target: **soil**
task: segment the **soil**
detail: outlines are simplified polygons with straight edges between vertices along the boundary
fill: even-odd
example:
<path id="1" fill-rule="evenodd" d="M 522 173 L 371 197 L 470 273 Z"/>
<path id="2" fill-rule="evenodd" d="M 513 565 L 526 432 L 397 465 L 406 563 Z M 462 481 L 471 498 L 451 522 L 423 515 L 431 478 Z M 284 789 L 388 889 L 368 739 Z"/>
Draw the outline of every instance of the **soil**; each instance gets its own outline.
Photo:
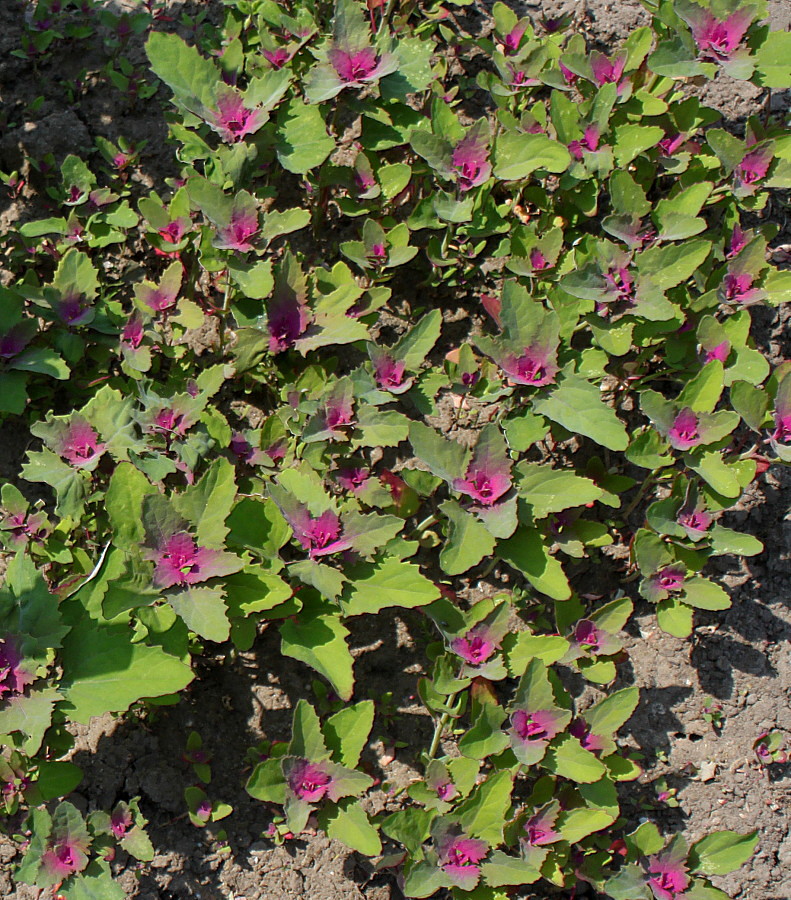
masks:
<path id="1" fill-rule="evenodd" d="M 623 797 L 625 813 L 633 823 L 646 814 L 669 833 L 681 828 L 691 841 L 714 829 L 760 830 L 759 851 L 737 874 L 714 880 L 736 900 L 787 900 L 791 895 L 791 838 L 787 826 L 791 797 L 791 768 L 758 766 L 752 748 L 759 734 L 777 728 L 791 734 L 791 607 L 787 588 L 791 541 L 791 523 L 786 516 L 791 496 L 791 470 L 774 465 L 757 480 L 725 523 L 760 536 L 767 551 L 755 559 L 721 558 L 712 567 L 731 593 L 734 605 L 726 613 L 698 614 L 694 641 L 680 641 L 660 632 L 646 604 L 631 622 L 619 681 L 641 686 L 641 705 L 622 733 L 626 742 L 643 752 L 646 775 Z M 276 628 L 265 631 L 252 652 L 199 662 L 198 678 L 177 705 L 121 720 L 108 715 L 76 730 L 73 760 L 85 770 L 85 781 L 70 799 L 85 810 L 111 807 L 117 800 L 139 795 L 157 853 L 152 863 L 143 866 L 121 856 L 116 861 L 118 880 L 129 897 L 139 900 L 279 900 L 283 898 L 396 900 L 402 896 L 393 877 L 318 832 L 278 846 L 261 835 L 277 811 L 251 799 L 243 790 L 245 755 L 261 738 L 282 739 L 288 736 L 292 707 L 301 696 L 316 701 L 311 670 L 280 655 Z M 35 189 L 35 173 L 25 168 L 25 156 L 90 152 L 95 136 L 147 141 L 137 181 L 148 189 L 178 173 L 158 103 L 126 101 L 117 92 L 91 88 L 91 72 L 104 64 L 100 49 L 75 53 L 64 47 L 37 68 L 10 53 L 19 46 L 25 6 L 8 0 L 0 5 L 1 171 L 20 170 L 33 184 L 16 197 L 0 199 L 0 230 L 47 213 Z M 376 619 L 351 622 L 358 681 L 374 699 L 392 691 L 393 717 L 376 723 L 364 761 L 381 783 L 368 811 L 377 812 L 394 804 L 393 792 L 417 774 L 411 750 L 430 740 L 431 722 L 415 697 L 428 631 L 419 613 L 382 613 Z M 574 25 L 606 49 L 649 20 L 636 0 L 547 0 L 529 5 L 511 1 L 517 13 L 572 14 Z M 213 760 L 209 797 L 232 804 L 231 817 L 202 830 L 189 824 L 182 795 L 195 778 L 182 756 L 192 730 L 199 732 Z M 756 111 L 757 88 L 720 77 L 705 91 L 704 100 L 719 109 L 730 127 L 739 128 L 745 116 Z M 757 311 L 760 341 L 773 364 L 791 356 L 789 311 Z M 25 427 L 4 424 L 0 469 L 3 480 L 16 480 L 29 437 Z M 0 894 L 12 900 L 32 900 L 39 892 L 10 881 L 15 846 L 0 836 Z M 223 20 L 221 0 L 187 3 L 170 1 L 165 10 L 172 18 L 203 11 L 212 25 Z M 490 29 L 491 0 L 483 0 L 457 14 L 467 29 L 476 34 Z M 789 0 L 769 0 L 775 27 L 788 29 L 791 19 Z M 74 103 L 67 102 L 62 82 L 81 77 L 89 84 Z M 124 53 L 136 66 L 145 64 L 141 40 L 133 37 Z M 659 779 L 676 792 L 677 807 L 658 801 Z M 117 11 L 139 8 L 137 0 L 108 0 L 103 6 Z M 706 709 L 720 705 L 720 727 L 704 718 Z M 492 584 L 467 585 L 468 592 L 492 590 Z M 774 107 L 788 103 L 788 94 L 777 94 Z M 525 897 L 556 896 L 544 888 Z"/>

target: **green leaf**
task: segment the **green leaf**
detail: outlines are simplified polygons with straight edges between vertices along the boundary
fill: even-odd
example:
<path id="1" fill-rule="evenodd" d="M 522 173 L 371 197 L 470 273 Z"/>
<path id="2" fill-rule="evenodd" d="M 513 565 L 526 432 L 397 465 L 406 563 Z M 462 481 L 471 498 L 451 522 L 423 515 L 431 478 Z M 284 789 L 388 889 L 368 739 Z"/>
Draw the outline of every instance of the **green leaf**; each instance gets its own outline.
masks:
<path id="1" fill-rule="evenodd" d="M 375 709 L 373 701 L 366 700 L 346 708 L 327 719 L 323 729 L 327 746 L 331 753 L 334 761 L 351 768 L 356 767 L 372 727 Z"/>
<path id="2" fill-rule="evenodd" d="M 765 88 L 786 89 L 791 85 L 791 33 L 784 31 L 771 31 L 753 56 L 757 72 L 756 83 Z"/>
<path id="3" fill-rule="evenodd" d="M 613 409 L 603 403 L 601 393 L 596 386 L 577 376 L 572 375 L 564 378 L 562 383 L 547 397 L 534 403 L 533 407 L 534 411 L 561 425 L 573 433 L 585 435 L 601 445 L 615 451 L 625 450 L 628 445 L 628 436 L 625 428 Z"/>
<path id="4" fill-rule="evenodd" d="M 129 462 L 121 462 L 114 470 L 105 497 L 105 506 L 113 532 L 113 542 L 115 547 L 131 549 L 140 546 L 146 537 L 142 521 L 142 502 L 144 496 L 156 493 L 155 489 L 141 472 Z"/>
<path id="5" fill-rule="evenodd" d="M 502 851 L 496 850 L 481 867 L 481 874 L 488 886 L 493 887 L 508 885 L 532 884 L 541 877 L 540 869 L 531 864 L 521 857 L 510 856 Z"/>
<path id="6" fill-rule="evenodd" d="M 404 190 L 411 178 L 412 174 L 412 169 L 407 163 L 393 163 L 381 166 L 376 172 L 376 176 L 381 186 L 382 194 L 386 199 L 391 200 Z"/>
<path id="7" fill-rule="evenodd" d="M 293 594 L 293 588 L 278 576 L 259 567 L 246 567 L 244 571 L 227 576 L 223 582 L 226 593 L 226 601 L 230 616 L 245 616 L 274 609 L 289 600 Z"/>
<path id="8" fill-rule="evenodd" d="M 62 517 L 79 518 L 85 498 L 85 482 L 81 473 L 73 468 L 45 447 L 42 451 L 29 451 L 27 455 L 28 462 L 22 466 L 21 476 L 28 481 L 47 483 L 53 488 L 57 496 L 56 513 Z"/>
<path id="9" fill-rule="evenodd" d="M 28 755 L 34 755 L 39 749 L 45 732 L 51 723 L 53 707 L 55 703 L 62 699 L 62 695 L 52 687 L 32 688 L 27 694 L 16 695 L 7 701 L 0 710 L 0 734 L 9 734 L 19 732 L 25 736 L 23 748 Z"/>
<path id="10" fill-rule="evenodd" d="M 159 647 L 130 643 L 131 632 L 126 626 L 102 627 L 90 619 L 80 619 L 64 640 L 62 653 L 63 667 L 62 690 L 71 707 L 68 713 L 70 720 L 86 725 L 90 718 L 109 712 L 122 712 L 139 699 L 177 693 L 193 680 L 193 673 L 189 666 Z"/>
<path id="11" fill-rule="evenodd" d="M 107 869 L 101 868 L 95 860 L 85 871 L 69 879 L 58 891 L 66 900 L 124 900 L 126 893 L 119 883 L 114 879 L 112 873 Z"/>
<path id="12" fill-rule="evenodd" d="M 687 637 L 692 633 L 693 625 L 693 613 L 690 607 L 673 598 L 669 598 L 659 602 L 657 609 L 657 621 L 661 629 L 668 634 L 681 638 Z"/>
<path id="13" fill-rule="evenodd" d="M 229 543 L 256 551 L 267 560 L 277 556 L 278 551 L 289 539 L 290 529 L 275 503 L 269 499 L 262 501 L 245 496 L 234 507 L 226 523 L 230 530 L 228 537 Z"/>
<path id="14" fill-rule="evenodd" d="M 224 599 L 224 591 L 220 588 L 201 586 L 190 586 L 186 589 L 167 596 L 167 601 L 191 631 L 206 639 L 220 643 L 228 639 L 230 632 L 230 624 Z M 240 559 L 239 566 L 243 564 Z"/>
<path id="15" fill-rule="evenodd" d="M 505 770 L 491 774 L 456 811 L 461 827 L 469 836 L 479 838 L 493 845 L 502 843 L 504 826 L 511 801 L 511 795 L 513 788 L 513 779 L 511 771 Z"/>
<path id="16" fill-rule="evenodd" d="M 554 740 L 544 759 L 543 765 L 550 771 L 579 783 L 591 783 L 599 780 L 606 772 L 606 767 L 594 754 L 582 747 L 578 739 L 569 734 L 563 734 Z"/>
<path id="17" fill-rule="evenodd" d="M 338 840 L 354 850 L 369 857 L 377 856 L 381 853 L 382 847 L 377 829 L 372 825 L 363 809 L 356 800 L 350 798 L 335 805 L 329 804 L 317 813 L 318 822 L 330 838 Z"/>
<path id="18" fill-rule="evenodd" d="M 418 566 L 390 557 L 379 562 L 360 564 L 347 570 L 350 583 L 343 601 L 344 611 L 347 616 L 375 613 L 384 608 L 393 606 L 405 608 L 412 608 L 429 604 L 440 596 L 439 589 L 420 573 Z"/>
<path id="19" fill-rule="evenodd" d="M 36 784 L 44 800 L 47 801 L 66 796 L 74 790 L 82 781 L 84 774 L 78 766 L 72 763 L 64 761 L 41 761 L 38 766 L 38 777 Z"/>
<path id="20" fill-rule="evenodd" d="M 711 529 L 708 536 L 713 550 L 717 555 L 730 554 L 742 556 L 751 556 L 761 554 L 764 549 L 764 544 L 752 535 L 740 532 L 715 524 Z"/>
<path id="21" fill-rule="evenodd" d="M 758 836 L 756 831 L 746 834 L 741 834 L 727 830 L 708 835 L 691 847 L 688 859 L 688 863 L 691 872 L 709 875 L 726 875 L 738 869 L 752 856 L 758 843 Z"/>
<path id="22" fill-rule="evenodd" d="M 601 735 L 612 735 L 627 722 L 633 713 L 639 701 L 639 690 L 635 685 L 614 692 L 583 713 L 584 718 L 590 726 L 592 734 Z"/>
<path id="23" fill-rule="evenodd" d="M 401 37 L 394 49 L 398 70 L 381 78 L 380 87 L 383 98 L 406 100 L 409 94 L 419 93 L 426 89 L 434 77 L 430 63 L 435 46 L 434 42 L 416 37 Z"/>
<path id="24" fill-rule="evenodd" d="M 305 104 L 297 96 L 278 110 L 278 138 L 275 148 L 279 162 L 285 169 L 296 174 L 304 174 L 324 162 L 336 145 L 329 135 L 319 107 Z"/>
<path id="25" fill-rule="evenodd" d="M 505 710 L 501 707 L 490 703 L 483 703 L 479 715 L 459 741 L 459 750 L 464 756 L 482 760 L 489 756 L 500 753 L 508 747 L 510 742 L 507 734 L 501 730 L 502 725 L 506 718 Z"/>
<path id="26" fill-rule="evenodd" d="M 506 638 L 507 650 L 506 655 L 510 674 L 514 677 L 519 677 L 524 673 L 530 660 L 539 659 L 546 665 L 550 665 L 561 659 L 568 652 L 569 644 L 567 639 L 558 635 L 534 635 L 524 631 Z"/>
<path id="27" fill-rule="evenodd" d="M 352 657 L 345 640 L 349 632 L 341 622 L 338 614 L 320 613 L 318 604 L 304 607 L 298 620 L 284 622 L 280 628 L 282 653 L 306 664 L 323 676 L 331 683 L 336 693 L 344 700 L 351 699 L 354 683 Z"/>
<path id="28" fill-rule="evenodd" d="M 314 708 L 305 699 L 300 699 L 294 710 L 292 729 L 292 737 L 289 747 L 289 754 L 314 760 L 325 759 L 328 755 L 319 718 Z"/>
<path id="29" fill-rule="evenodd" d="M 560 564 L 550 553 L 538 529 L 521 526 L 511 538 L 498 544 L 496 549 L 497 555 L 523 573 L 530 583 L 539 591 L 556 600 L 565 600 L 571 596 L 571 588 Z"/>
<path id="30" fill-rule="evenodd" d="M 663 291 L 683 283 L 700 267 L 707 257 L 711 248 L 711 242 L 700 239 L 692 241 L 650 248 L 637 255 L 637 265 L 640 276 L 649 278 L 655 287 Z"/>
<path id="31" fill-rule="evenodd" d="M 559 831 L 563 838 L 571 844 L 576 843 L 589 835 L 606 828 L 616 820 L 617 816 L 600 809 L 578 808 L 562 813 L 557 825 Z"/>
<path id="32" fill-rule="evenodd" d="M 459 506 L 455 501 L 447 500 L 439 508 L 448 520 L 448 534 L 439 556 L 440 566 L 447 575 L 459 575 L 479 563 L 484 558 L 492 554 L 495 544 L 495 539 L 479 519 Z"/>
<path id="33" fill-rule="evenodd" d="M 613 900 L 648 900 L 654 896 L 646 883 L 645 873 L 642 867 L 635 865 L 628 865 L 621 868 L 617 875 L 608 879 L 605 884 L 607 896 Z"/>
<path id="34" fill-rule="evenodd" d="M 637 124 L 627 124 L 615 128 L 615 147 L 614 154 L 617 165 L 621 168 L 625 168 L 638 156 L 645 151 L 655 146 L 666 134 L 660 126 L 645 126 Z"/>
<path id="35" fill-rule="evenodd" d="M 62 358 L 51 348 L 33 348 L 25 351 L 7 363 L 9 368 L 17 371 L 30 372 L 46 375 L 63 381 L 71 376 L 69 368 Z"/>
<path id="36" fill-rule="evenodd" d="M 523 461 L 516 467 L 519 474 L 518 493 L 531 505 L 534 518 L 541 519 L 552 513 L 560 512 L 572 507 L 581 506 L 599 499 L 604 492 L 589 479 L 579 476 L 568 470 L 556 469 L 548 465 Z"/>
<path id="37" fill-rule="evenodd" d="M 253 771 L 245 787 L 246 791 L 254 798 L 262 801 L 276 803 L 282 806 L 285 802 L 286 785 L 281 765 L 281 760 L 277 758 L 270 758 L 258 764 Z"/>
<path id="38" fill-rule="evenodd" d="M 723 365 L 721 361 L 715 359 L 705 365 L 685 386 L 677 398 L 676 402 L 679 407 L 689 407 L 694 411 L 700 413 L 709 413 L 713 411 L 719 401 L 723 388 Z"/>
<path id="39" fill-rule="evenodd" d="M 724 462 L 721 454 L 715 451 L 705 451 L 701 453 L 688 456 L 688 466 L 718 493 L 730 498 L 736 498 L 742 493 L 742 487 L 737 477 L 735 470 Z"/>
<path id="40" fill-rule="evenodd" d="M 436 816 L 436 811 L 411 807 L 402 809 L 388 816 L 382 823 L 382 831 L 389 837 L 401 844 L 413 854 L 416 854 L 421 845 L 429 839 L 431 824 Z"/>
<path id="41" fill-rule="evenodd" d="M 529 134 L 512 131 L 503 134 L 498 138 L 495 151 L 494 174 L 496 178 L 504 180 L 521 180 L 537 169 L 544 169 L 553 173 L 563 173 L 571 163 L 571 156 L 564 145 L 542 134 Z"/>
<path id="42" fill-rule="evenodd" d="M 263 299 L 269 297 L 274 287 L 274 278 L 272 272 L 272 260 L 258 261 L 253 264 L 243 263 L 232 258 L 229 262 L 229 270 L 231 277 L 240 289 L 244 296 L 253 299 Z M 266 338 L 268 343 L 269 337 L 268 332 Z"/>
<path id="43" fill-rule="evenodd" d="M 365 405 L 359 411 L 356 425 L 360 432 L 359 436 L 355 435 L 352 441 L 352 450 L 362 446 L 367 447 L 392 447 L 396 446 L 406 439 L 409 433 L 409 419 L 401 413 L 395 410 L 383 410 L 375 406 Z"/>
<path id="44" fill-rule="evenodd" d="M 729 608 L 731 604 L 730 597 L 723 588 L 702 577 L 694 577 L 685 580 L 683 587 L 683 594 L 678 598 L 688 605 L 696 608 L 712 610 L 721 610 Z"/>
<path id="45" fill-rule="evenodd" d="M 223 547 L 229 528 L 224 524 L 230 513 L 236 494 L 236 487 L 234 477 L 234 468 L 228 460 L 220 458 L 215 460 L 199 481 L 189 487 L 182 493 L 173 496 L 173 507 L 196 527 L 196 541 L 201 546 L 213 548 Z"/>
<path id="46" fill-rule="evenodd" d="M 276 238 L 302 229 L 310 223 L 310 212 L 306 209 L 296 208 L 286 210 L 269 212 L 265 215 L 261 235 L 262 239 L 268 242 Z"/>

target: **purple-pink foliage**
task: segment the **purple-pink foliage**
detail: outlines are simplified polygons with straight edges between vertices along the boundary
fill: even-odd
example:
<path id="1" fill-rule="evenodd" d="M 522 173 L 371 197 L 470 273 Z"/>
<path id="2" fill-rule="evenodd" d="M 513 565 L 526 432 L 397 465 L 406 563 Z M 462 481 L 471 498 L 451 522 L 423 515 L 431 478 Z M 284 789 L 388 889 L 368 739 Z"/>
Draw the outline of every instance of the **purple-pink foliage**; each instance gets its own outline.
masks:
<path id="1" fill-rule="evenodd" d="M 485 506 L 491 506 L 511 488 L 511 477 L 507 470 L 502 470 L 486 462 L 473 459 L 467 469 L 463 478 L 458 478 L 453 481 L 453 488 L 458 491 L 467 495 Z"/>
<path id="2" fill-rule="evenodd" d="M 374 376 L 378 386 L 386 390 L 390 390 L 400 388 L 404 384 L 406 365 L 403 360 L 398 360 L 387 354 L 383 354 L 374 361 Z"/>
<path id="3" fill-rule="evenodd" d="M 542 846 L 554 843 L 562 839 L 562 835 L 553 829 L 558 813 L 549 808 L 545 808 L 532 816 L 526 821 L 523 827 L 526 836 L 520 840 L 530 846 Z"/>
<path id="4" fill-rule="evenodd" d="M 612 59 L 597 51 L 592 51 L 590 59 L 591 67 L 595 83 L 600 87 L 609 83 L 617 84 L 617 93 L 621 95 L 627 82 L 621 80 L 628 56 L 624 51 L 620 53 Z"/>
<path id="5" fill-rule="evenodd" d="M 331 788 L 333 780 L 331 776 L 320 763 L 313 763 L 306 759 L 299 759 L 295 763 L 288 774 L 287 779 L 288 786 L 295 797 L 308 803 L 315 803 L 321 800 Z"/>
<path id="6" fill-rule="evenodd" d="M 84 420 L 75 416 L 60 436 L 58 450 L 59 455 L 76 467 L 86 467 L 98 459 L 105 451 L 107 445 L 100 442 L 96 431 Z"/>
<path id="7" fill-rule="evenodd" d="M 704 536 L 710 527 L 713 521 L 713 517 L 702 508 L 697 508 L 693 509 L 682 509 L 677 516 L 677 523 L 683 527 L 692 540 L 698 540 Z"/>
<path id="8" fill-rule="evenodd" d="M 439 836 L 436 841 L 439 866 L 453 884 L 465 890 L 471 890 L 477 884 L 480 877 L 480 863 L 488 852 L 489 848 L 485 841 L 468 837 L 456 829 L 452 829 Z"/>
<path id="9" fill-rule="evenodd" d="M 456 144 L 451 156 L 451 168 L 454 173 L 460 191 L 465 192 L 485 182 L 490 176 L 492 168 L 488 160 L 489 154 L 488 142 L 481 129 L 473 127 L 463 139 Z"/>
<path id="10" fill-rule="evenodd" d="M 351 546 L 351 541 L 342 537 L 342 527 L 339 516 L 330 509 L 317 516 L 313 517 L 305 507 L 294 513 L 290 513 L 287 517 L 294 533 L 294 537 L 308 553 L 310 558 L 327 555 L 347 549 Z"/>
<path id="11" fill-rule="evenodd" d="M 213 130 L 217 132 L 222 140 L 227 143 L 236 143 L 242 140 L 249 134 L 255 133 L 267 120 L 269 114 L 260 109 L 251 109 L 246 106 L 242 97 L 236 90 L 226 89 L 217 99 L 216 108 L 208 110 L 205 114 L 206 119 Z"/>
<path id="12" fill-rule="evenodd" d="M 217 226 L 217 237 L 215 241 L 215 246 L 220 249 L 226 249 L 245 252 L 255 249 L 255 245 L 251 240 L 259 233 L 260 227 L 257 214 L 254 210 L 244 208 L 236 208 L 231 211 L 229 224 Z"/>
<path id="13" fill-rule="evenodd" d="M 511 714 L 510 720 L 514 736 L 522 745 L 527 745 L 546 742 L 552 739 L 562 730 L 566 715 L 561 710 L 532 710 L 518 709 Z"/>
<path id="14" fill-rule="evenodd" d="M 515 383 L 535 387 L 541 387 L 554 382 L 559 369 L 556 360 L 556 349 L 539 344 L 525 348 L 521 355 L 505 354 L 499 360 L 501 367 L 508 377 Z"/>
<path id="15" fill-rule="evenodd" d="M 647 882 L 656 900 L 674 900 L 684 894 L 690 883 L 686 867 L 682 861 L 670 854 L 660 854 L 649 857 L 647 863 L 648 874 Z"/>
<path id="16" fill-rule="evenodd" d="M 154 581 L 159 588 L 165 589 L 179 585 L 190 585 L 199 583 L 215 576 L 228 573 L 227 561 L 230 555 L 220 551 L 213 550 L 199 546 L 191 535 L 186 532 L 178 532 L 165 539 L 160 547 L 146 551 L 145 556 L 155 562 Z M 234 572 L 238 565 L 229 569 Z"/>
<path id="17" fill-rule="evenodd" d="M 8 360 L 13 358 L 23 351 L 31 341 L 36 332 L 36 325 L 34 321 L 23 321 L 11 327 L 4 333 L 0 335 L 0 359 Z"/>
<path id="18" fill-rule="evenodd" d="M 470 629 L 466 634 L 451 641 L 451 649 L 462 659 L 471 666 L 479 666 L 489 660 L 494 653 L 499 642 L 495 640 L 491 630 L 487 625 L 481 623 Z"/>
<path id="19" fill-rule="evenodd" d="M 701 444 L 702 438 L 699 429 L 699 421 L 695 412 L 689 408 L 684 408 L 677 413 L 668 432 L 668 439 L 672 447 L 678 450 L 685 451 Z"/>
<path id="20" fill-rule="evenodd" d="M 745 9 L 737 10 L 724 19 L 719 19 L 711 11 L 701 9 L 695 13 L 690 22 L 693 37 L 698 48 L 700 59 L 716 62 L 721 62 L 729 60 L 740 44 L 752 21 L 752 12 Z"/>
<path id="21" fill-rule="evenodd" d="M 568 146 L 569 151 L 575 159 L 582 160 L 584 155 L 584 151 L 594 152 L 598 149 L 600 141 L 600 128 L 595 124 L 590 124 L 585 128 L 582 139 L 571 141 Z"/>
<path id="22" fill-rule="evenodd" d="M 367 81 L 374 80 L 382 68 L 381 60 L 378 56 L 374 47 L 368 46 L 355 50 L 348 50 L 338 47 L 332 48 L 328 54 L 329 61 L 340 79 L 347 85 L 360 86 Z"/>
<path id="23" fill-rule="evenodd" d="M 10 635 L 0 640 L 0 703 L 12 697 L 20 695 L 26 686 L 34 680 L 34 676 L 23 668 L 21 664 L 23 660 L 15 640 Z"/>
<path id="24" fill-rule="evenodd" d="M 71 875 L 84 869 L 88 863 L 88 858 L 86 852 L 89 846 L 89 839 L 67 835 L 51 837 L 47 844 L 47 848 L 42 856 L 42 866 L 53 881 L 57 884 Z"/>
<path id="25" fill-rule="evenodd" d="M 662 592 L 673 593 L 680 591 L 683 587 L 686 575 L 686 570 L 684 566 L 678 565 L 669 565 L 664 567 L 652 575 L 649 579 L 654 586 Z"/>

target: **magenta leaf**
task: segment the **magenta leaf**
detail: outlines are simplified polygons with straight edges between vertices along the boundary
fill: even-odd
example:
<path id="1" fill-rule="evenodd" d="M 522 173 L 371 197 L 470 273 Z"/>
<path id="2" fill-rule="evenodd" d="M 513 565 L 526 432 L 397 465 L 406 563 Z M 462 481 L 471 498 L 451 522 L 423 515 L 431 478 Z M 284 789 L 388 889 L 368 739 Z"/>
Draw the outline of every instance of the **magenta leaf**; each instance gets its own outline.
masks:
<path id="1" fill-rule="evenodd" d="M 219 249 L 227 249 L 242 252 L 254 250 L 256 245 L 252 240 L 259 234 L 260 228 L 257 209 L 254 202 L 242 196 L 246 192 L 240 192 L 235 199 L 230 214 L 230 221 L 226 224 L 218 225 L 216 236 L 212 244 Z"/>
<path id="2" fill-rule="evenodd" d="M 440 822 L 440 826 L 435 829 L 434 841 L 437 853 L 439 867 L 446 876 L 451 884 L 467 891 L 472 890 L 478 883 L 481 871 L 480 864 L 489 851 L 489 846 L 485 841 L 469 837 L 456 825 Z"/>
<path id="3" fill-rule="evenodd" d="M 97 465 L 100 458 L 105 451 L 107 445 L 100 442 L 97 433 L 82 417 L 75 415 L 56 438 L 56 451 L 74 467 L 92 470 Z"/>
<path id="4" fill-rule="evenodd" d="M 479 624 L 470 629 L 466 634 L 451 641 L 451 650 L 472 667 L 478 667 L 489 660 L 495 652 L 499 644 L 489 627 L 484 624 Z"/>
<path id="5" fill-rule="evenodd" d="M 759 301 L 765 296 L 764 290 L 754 287 L 755 277 L 748 272 L 740 272 L 730 271 L 724 278 L 720 292 L 724 302 L 732 302 L 747 306 Z"/>
<path id="6" fill-rule="evenodd" d="M 647 598 L 654 602 L 665 599 L 670 595 L 683 591 L 687 572 L 683 564 L 666 565 L 648 577 L 643 587 L 644 592 Z"/>
<path id="7" fill-rule="evenodd" d="M 220 137 L 225 143 L 236 143 L 241 141 L 248 135 L 257 132 L 269 117 L 268 112 L 262 109 L 248 108 L 239 92 L 223 84 L 219 90 L 215 108 L 206 110 L 204 116 L 208 124 Z"/>
<path id="8" fill-rule="evenodd" d="M 91 844 L 91 839 L 81 815 L 71 803 L 61 802 L 52 816 L 52 827 L 41 858 L 41 871 L 35 882 L 41 886 L 58 885 L 68 877 L 84 870 L 88 864 L 88 851 Z"/>
<path id="9" fill-rule="evenodd" d="M 773 153 L 770 147 L 766 146 L 748 152 L 734 169 L 734 177 L 735 187 L 751 192 L 759 183 L 765 179 L 773 159 Z"/>
<path id="10" fill-rule="evenodd" d="M 623 91 L 625 84 L 621 79 L 628 56 L 624 51 L 612 59 L 597 51 L 593 51 L 590 56 L 590 60 L 594 81 L 599 87 L 609 83 L 616 83 L 619 96 Z"/>
<path id="11" fill-rule="evenodd" d="M 307 284 L 303 273 L 295 257 L 287 251 L 281 263 L 276 270 L 274 291 L 267 304 L 267 327 L 270 335 L 269 350 L 273 355 L 293 348 L 298 339 L 304 335 L 312 319 L 311 313 L 307 307 Z"/>
<path id="12" fill-rule="evenodd" d="M 348 85 L 360 86 L 363 82 L 377 78 L 378 76 L 377 70 L 379 63 L 376 51 L 373 47 L 368 46 L 352 51 L 336 47 L 329 51 L 328 56 L 330 63 L 342 81 Z"/>
<path id="13" fill-rule="evenodd" d="M 700 432 L 700 425 L 698 417 L 694 411 L 687 407 L 677 413 L 668 432 L 668 440 L 673 448 L 684 451 L 688 450 L 702 443 L 702 438 Z"/>
<path id="14" fill-rule="evenodd" d="M 288 788 L 298 799 L 312 804 L 321 801 L 331 788 L 333 779 L 327 770 L 321 763 L 313 763 L 306 759 L 296 759 L 287 774 L 287 782 Z"/>
<path id="15" fill-rule="evenodd" d="M 198 546 L 192 536 L 186 532 L 176 532 L 165 539 L 161 545 L 148 550 L 144 554 L 145 558 L 155 561 L 154 582 L 158 588 L 165 589 L 180 585 L 189 585 L 201 583 L 211 578 L 228 575 L 239 570 L 243 565 L 242 561 L 233 554 Z"/>
<path id="16" fill-rule="evenodd" d="M 485 182 L 490 176 L 492 169 L 489 159 L 489 127 L 486 120 L 480 120 L 471 127 L 463 139 L 457 143 L 452 152 L 450 166 L 460 190 L 463 193 Z"/>
<path id="17" fill-rule="evenodd" d="M 486 507 L 492 507 L 512 486 L 511 472 L 512 462 L 509 456 L 505 440 L 498 426 L 492 424 L 484 427 L 481 431 L 471 459 L 463 476 L 452 481 L 452 487 Z"/>
<path id="18" fill-rule="evenodd" d="M 168 311 L 175 306 L 179 292 L 181 288 L 183 268 L 181 262 L 174 262 L 164 272 L 158 285 L 146 280 L 134 286 L 135 295 L 139 305 L 147 313 Z"/>
<path id="19" fill-rule="evenodd" d="M 525 821 L 523 828 L 525 836 L 519 839 L 523 844 L 532 847 L 544 846 L 562 840 L 562 835 L 553 829 L 560 811 L 560 804 L 554 801 L 543 807 Z"/>
<path id="20" fill-rule="evenodd" d="M 679 512 L 676 520 L 686 532 L 689 538 L 694 541 L 700 540 L 706 534 L 713 522 L 713 518 L 701 505 L 693 509 L 683 508 Z"/>
<path id="21" fill-rule="evenodd" d="M 545 346 L 536 345 L 525 348 L 521 355 L 502 355 L 498 361 L 506 375 L 515 383 L 534 387 L 541 387 L 554 382 L 559 369 L 556 360 L 556 349 Z"/>
<path id="22" fill-rule="evenodd" d="M 37 332 L 37 326 L 35 320 L 25 320 L 16 324 L 9 328 L 4 332 L 0 334 L 0 359 L 7 360 L 13 359 L 25 349 Z"/>
<path id="23" fill-rule="evenodd" d="M 6 699 L 22 694 L 26 686 L 35 680 L 35 676 L 25 669 L 22 656 L 18 647 L 16 639 L 10 635 L 0 639 L 0 705 Z"/>
<path id="24" fill-rule="evenodd" d="M 710 11 L 697 8 L 681 14 L 691 27 L 693 38 L 698 47 L 699 59 L 720 62 L 728 60 L 739 46 L 753 19 L 752 9 L 737 10 L 724 19 L 719 19 Z"/>
<path id="25" fill-rule="evenodd" d="M 137 350 L 142 344 L 145 332 L 143 316 L 139 311 L 135 311 L 127 321 L 121 332 L 120 339 L 122 345 L 132 350 Z"/>
<path id="26" fill-rule="evenodd" d="M 683 860 L 673 853 L 666 853 L 652 856 L 646 861 L 647 875 L 647 882 L 656 900 L 674 900 L 681 898 L 690 884 L 686 866 Z"/>

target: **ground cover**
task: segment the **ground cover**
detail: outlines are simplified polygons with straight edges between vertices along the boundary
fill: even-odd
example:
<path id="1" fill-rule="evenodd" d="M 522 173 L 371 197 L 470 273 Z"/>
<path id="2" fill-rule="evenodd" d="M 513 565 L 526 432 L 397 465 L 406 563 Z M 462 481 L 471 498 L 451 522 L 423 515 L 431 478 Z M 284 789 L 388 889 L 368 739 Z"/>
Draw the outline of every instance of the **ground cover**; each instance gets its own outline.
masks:
<path id="1" fill-rule="evenodd" d="M 0 728 L 5 737 L 4 889 L 8 896 L 126 897 L 447 896 L 478 897 L 787 897 L 788 608 L 784 590 L 791 378 L 787 368 L 787 55 L 782 4 L 551 5 L 368 3 L 78 3 L 65 0 L 3 9 L 3 286 L 2 338 L 4 596 Z"/>

